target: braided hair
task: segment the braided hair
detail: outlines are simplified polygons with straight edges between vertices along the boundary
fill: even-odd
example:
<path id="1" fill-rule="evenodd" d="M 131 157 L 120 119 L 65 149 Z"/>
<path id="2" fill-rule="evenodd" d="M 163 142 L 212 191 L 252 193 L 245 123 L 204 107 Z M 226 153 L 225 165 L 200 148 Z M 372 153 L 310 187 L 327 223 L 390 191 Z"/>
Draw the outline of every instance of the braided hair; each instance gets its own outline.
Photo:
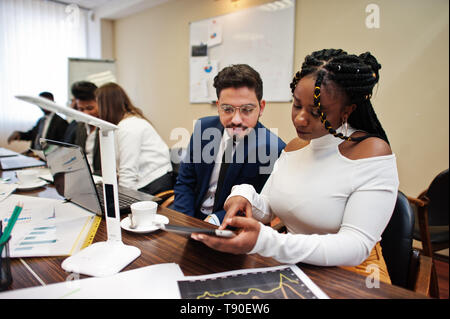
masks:
<path id="1" fill-rule="evenodd" d="M 304 77 L 308 75 L 316 75 L 316 79 L 314 91 L 314 106 L 318 109 L 321 121 L 324 125 L 328 132 L 338 138 L 351 141 L 360 141 L 372 136 L 380 137 L 389 144 L 388 139 L 376 115 L 370 100 L 373 88 L 379 79 L 379 70 L 381 66 L 377 61 L 375 57 L 368 52 L 362 54 L 358 56 L 349 54 L 341 49 L 323 49 L 325 50 L 316 51 L 306 57 L 302 65 L 301 71 L 296 73 L 290 85 L 293 94 L 299 81 Z M 320 100 L 320 91 L 322 85 L 326 85 L 328 81 L 334 82 L 346 94 L 349 104 L 356 104 L 356 109 L 349 115 L 348 122 L 353 128 L 369 133 L 360 137 L 349 137 L 337 132 L 331 125 L 321 107 Z"/>

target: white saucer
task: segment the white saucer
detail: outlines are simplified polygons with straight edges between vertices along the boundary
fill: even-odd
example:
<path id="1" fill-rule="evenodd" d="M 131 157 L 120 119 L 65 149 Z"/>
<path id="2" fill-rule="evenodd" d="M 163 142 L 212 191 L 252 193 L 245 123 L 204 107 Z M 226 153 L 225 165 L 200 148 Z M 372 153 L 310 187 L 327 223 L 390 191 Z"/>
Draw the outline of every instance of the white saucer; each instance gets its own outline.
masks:
<path id="1" fill-rule="evenodd" d="M 44 180 L 40 179 L 33 182 L 27 183 L 25 184 L 17 183 L 17 190 L 30 190 L 41 187 L 47 184 L 48 183 Z"/>
<path id="2" fill-rule="evenodd" d="M 130 221 L 129 217 L 125 217 L 121 222 L 121 228 L 122 228 L 128 231 L 138 233 L 148 233 L 160 229 L 159 225 L 140 226 L 134 229 L 130 228 Z M 164 215 L 156 214 L 155 218 L 155 222 L 158 223 L 163 224 L 167 224 L 169 223 L 169 219 L 165 216 Z"/>

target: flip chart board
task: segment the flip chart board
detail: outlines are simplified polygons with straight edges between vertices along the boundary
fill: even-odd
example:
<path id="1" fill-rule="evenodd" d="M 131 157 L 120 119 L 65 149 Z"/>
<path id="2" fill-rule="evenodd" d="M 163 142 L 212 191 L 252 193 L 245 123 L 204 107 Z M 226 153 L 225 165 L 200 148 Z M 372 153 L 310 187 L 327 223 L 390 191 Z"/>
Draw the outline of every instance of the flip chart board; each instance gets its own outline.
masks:
<path id="1" fill-rule="evenodd" d="M 69 58 L 68 61 L 68 97 L 72 97 L 71 91 L 71 87 L 74 82 L 81 81 L 87 81 L 91 82 L 95 84 L 99 87 L 104 84 L 108 82 L 116 82 L 116 68 L 114 60 L 91 59 Z"/>

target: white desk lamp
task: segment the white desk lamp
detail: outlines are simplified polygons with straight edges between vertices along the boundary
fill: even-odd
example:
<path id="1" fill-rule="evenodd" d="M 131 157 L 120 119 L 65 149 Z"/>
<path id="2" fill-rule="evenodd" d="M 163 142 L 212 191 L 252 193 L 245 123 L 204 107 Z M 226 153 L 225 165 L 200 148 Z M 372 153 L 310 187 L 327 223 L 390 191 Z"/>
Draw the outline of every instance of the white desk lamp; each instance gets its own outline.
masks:
<path id="1" fill-rule="evenodd" d="M 71 117 L 78 121 L 83 122 L 96 127 L 100 128 L 101 161 L 104 197 L 104 201 L 105 205 L 104 209 L 107 228 L 107 241 L 94 243 L 75 254 L 65 259 L 61 266 L 66 271 L 98 277 L 103 277 L 112 275 L 117 273 L 138 257 L 142 252 L 136 247 L 123 244 L 121 235 L 119 202 L 118 201 L 118 191 L 116 171 L 114 131 L 118 127 L 108 122 L 86 114 L 68 107 L 62 106 L 42 97 L 26 96 L 21 95 L 15 97 L 21 100 L 31 103 L 51 112 L 61 113 Z"/>

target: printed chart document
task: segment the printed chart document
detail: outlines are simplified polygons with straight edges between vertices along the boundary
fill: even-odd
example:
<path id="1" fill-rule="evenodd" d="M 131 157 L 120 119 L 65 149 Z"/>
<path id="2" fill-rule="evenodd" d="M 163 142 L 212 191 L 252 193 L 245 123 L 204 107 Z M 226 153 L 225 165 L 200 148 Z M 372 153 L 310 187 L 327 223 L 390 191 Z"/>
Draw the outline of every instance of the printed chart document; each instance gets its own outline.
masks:
<path id="1" fill-rule="evenodd" d="M 20 257 L 65 256 L 69 256 L 79 251 L 91 243 L 101 220 L 98 216 L 74 204 L 59 200 L 12 194 L 4 200 L 0 202 L 0 217 L 4 225 L 6 225 L 15 207 L 19 202 L 23 203 L 23 209 L 11 233 L 10 248 L 10 254 L 11 258 Z"/>
<path id="2" fill-rule="evenodd" d="M 295 265 L 250 269 L 233 271 L 201 276 L 188 276 L 178 282 L 181 298 L 186 299 L 327 299 L 329 298 L 318 286 L 314 284 L 304 272 Z"/>
<path id="3" fill-rule="evenodd" d="M 112 276 L 98 278 L 94 277 L 78 280 L 74 280 L 73 274 L 69 275 L 66 282 L 59 283 L 43 286 L 16 290 L 8 292 L 0 293 L 0 299 L 20 298 L 25 299 L 35 298 L 44 299 L 152 299 L 179 299 L 180 297 L 177 285 L 177 280 L 182 279 L 183 274 L 179 266 L 174 263 L 167 263 L 148 266 L 128 271 L 124 271 Z"/>

